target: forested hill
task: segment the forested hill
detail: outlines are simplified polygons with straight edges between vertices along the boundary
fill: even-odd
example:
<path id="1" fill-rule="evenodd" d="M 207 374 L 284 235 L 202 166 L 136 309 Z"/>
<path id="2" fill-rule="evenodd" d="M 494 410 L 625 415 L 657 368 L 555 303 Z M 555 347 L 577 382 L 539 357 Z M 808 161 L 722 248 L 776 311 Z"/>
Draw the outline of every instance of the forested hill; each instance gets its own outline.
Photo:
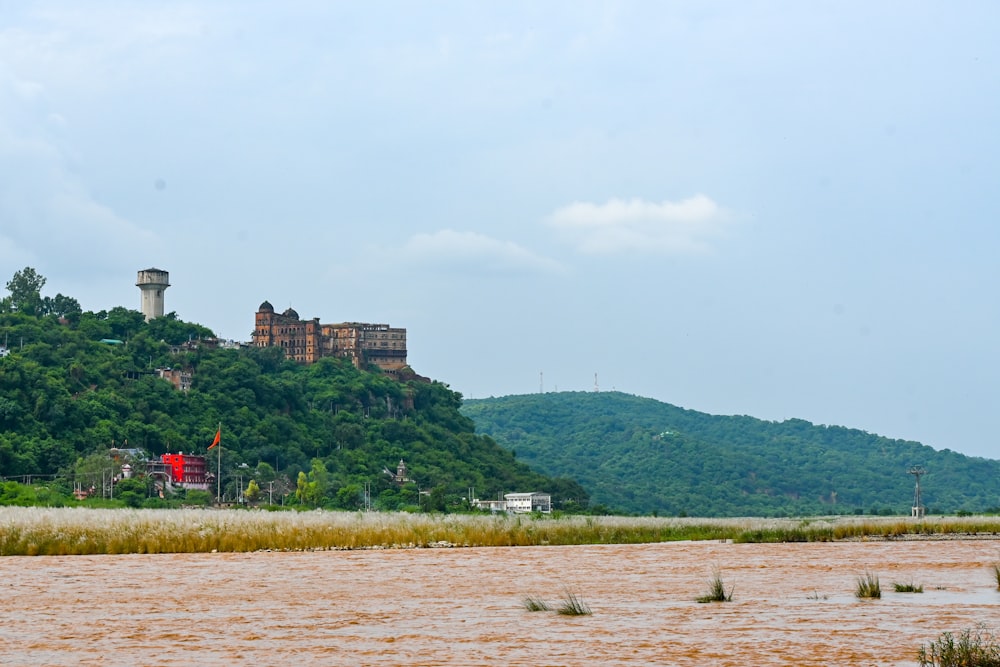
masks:
<path id="1" fill-rule="evenodd" d="M 757 516 L 911 512 L 916 478 L 907 472 L 912 466 L 923 466 L 927 473 L 921 477 L 922 500 L 929 512 L 996 511 L 1000 502 L 1000 461 L 969 457 L 948 450 L 938 451 L 916 442 L 896 440 L 845 427 L 815 425 L 797 418 L 775 423 L 744 416 L 714 416 L 618 392 L 565 392 L 466 400 L 461 411 L 475 422 L 478 432 L 491 436 L 537 470 L 553 475 L 572 477 L 585 486 L 593 501 L 625 512 L 701 516 Z"/>
<path id="2" fill-rule="evenodd" d="M 585 508 L 588 497 L 578 484 L 535 473 L 488 437 L 475 434 L 472 422 L 457 411 L 462 398 L 443 384 L 424 380 L 397 381 L 377 371 L 359 371 L 346 362 L 329 358 L 308 367 L 284 360 L 280 348 L 214 349 L 203 341 L 212 331 L 180 320 L 172 314 L 145 322 L 141 313 L 123 308 L 82 313 L 73 299 L 42 300 L 35 289 L 26 298 L 0 300 L 0 346 L 6 341 L 10 353 L 0 359 L 0 478 L 17 479 L 30 475 L 58 476 L 55 483 L 68 486 L 107 462 L 109 448 L 141 448 L 154 457 L 167 452 L 204 453 L 222 423 L 223 491 L 231 499 L 254 476 L 263 489 L 275 489 L 290 502 L 349 509 L 361 508 L 366 484 L 375 509 L 452 509 L 462 507 L 471 486 L 480 498 L 495 498 L 499 492 L 549 490 L 557 507 Z M 192 388 L 182 392 L 154 371 L 167 367 L 191 371 Z M 401 458 L 407 464 L 411 481 L 397 485 L 384 470 L 395 471 Z M 178 352 L 179 344 L 196 341 L 196 345 Z"/>

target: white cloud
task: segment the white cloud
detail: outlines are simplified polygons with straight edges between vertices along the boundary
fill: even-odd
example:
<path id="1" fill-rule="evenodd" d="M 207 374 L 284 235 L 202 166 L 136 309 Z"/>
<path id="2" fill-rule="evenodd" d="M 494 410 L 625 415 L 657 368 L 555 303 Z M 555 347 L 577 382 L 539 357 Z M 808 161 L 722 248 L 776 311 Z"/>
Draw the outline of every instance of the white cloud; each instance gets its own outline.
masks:
<path id="1" fill-rule="evenodd" d="M 48 125 L 59 125 L 62 117 L 32 104 L 41 101 L 33 98 L 25 104 L 22 87 L 16 82 L 0 78 L 0 226 L 0 256 L 17 264 L 43 262 L 42 270 L 57 266 L 61 270 L 84 269 L 97 272 L 127 265 L 139 250 L 157 245 L 157 236 L 133 221 L 128 220 L 92 196 L 84 180 L 76 173 L 59 138 L 48 131 Z"/>
<path id="2" fill-rule="evenodd" d="M 612 199 L 604 204 L 576 202 L 556 210 L 545 220 L 549 225 L 561 231 L 580 252 L 591 254 L 610 254 L 626 252 L 641 252 L 657 254 L 675 254 L 702 253 L 711 249 L 711 243 L 722 235 L 729 217 L 725 210 L 705 195 L 700 194 L 677 202 L 665 201 L 658 203 L 635 199 L 628 200 Z"/>
<path id="3" fill-rule="evenodd" d="M 561 273 L 565 268 L 556 261 L 537 254 L 513 242 L 500 240 L 474 232 L 462 232 L 446 229 L 431 233 L 422 233 L 414 235 L 401 247 L 389 252 L 397 259 L 412 265 L 422 265 L 446 270 L 450 269 L 475 270 L 496 273 Z"/>

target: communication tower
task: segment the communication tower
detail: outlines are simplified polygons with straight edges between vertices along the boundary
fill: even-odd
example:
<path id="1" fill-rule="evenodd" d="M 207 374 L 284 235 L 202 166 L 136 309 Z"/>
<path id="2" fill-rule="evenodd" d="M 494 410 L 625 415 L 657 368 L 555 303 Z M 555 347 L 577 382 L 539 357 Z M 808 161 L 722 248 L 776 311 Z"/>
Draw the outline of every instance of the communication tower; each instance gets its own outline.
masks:
<path id="1" fill-rule="evenodd" d="M 922 504 L 920 486 L 920 476 L 926 474 L 926 470 L 921 466 L 913 466 L 908 470 L 908 474 L 914 475 L 916 479 L 915 492 L 913 504 L 911 508 L 911 518 L 923 518 L 926 512 L 925 508 Z"/>
<path id="2" fill-rule="evenodd" d="M 141 291 L 141 310 L 147 322 L 154 318 L 164 316 L 164 291 L 169 285 L 169 272 L 155 268 L 150 268 L 138 271 L 137 284 Z"/>

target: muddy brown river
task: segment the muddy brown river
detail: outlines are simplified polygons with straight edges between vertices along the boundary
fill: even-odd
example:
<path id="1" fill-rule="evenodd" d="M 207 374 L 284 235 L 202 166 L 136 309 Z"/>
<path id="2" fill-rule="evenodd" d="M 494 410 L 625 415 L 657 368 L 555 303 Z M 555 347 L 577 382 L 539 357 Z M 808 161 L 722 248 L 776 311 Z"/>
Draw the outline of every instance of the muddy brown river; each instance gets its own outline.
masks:
<path id="1" fill-rule="evenodd" d="M 639 545 L 343 551 L 280 553 L 38 557 L 0 557 L 0 664 L 7 665 L 680 665 L 916 665 L 916 649 L 947 631 L 957 632 L 983 622 L 994 631 L 1000 626 L 1000 598 L 992 568 L 1000 558 L 1000 540 L 760 544 L 697 542 Z M 591 616 L 562 616 L 553 611 L 529 612 L 522 603 L 526 595 L 543 599 L 556 608 L 570 593 L 591 608 Z M 706 592 L 714 566 L 733 591 L 733 602 L 700 604 L 694 599 Z M 856 579 L 867 571 L 879 576 L 884 596 L 876 601 L 854 598 Z M 892 582 L 922 584 L 924 593 L 894 593 Z"/>

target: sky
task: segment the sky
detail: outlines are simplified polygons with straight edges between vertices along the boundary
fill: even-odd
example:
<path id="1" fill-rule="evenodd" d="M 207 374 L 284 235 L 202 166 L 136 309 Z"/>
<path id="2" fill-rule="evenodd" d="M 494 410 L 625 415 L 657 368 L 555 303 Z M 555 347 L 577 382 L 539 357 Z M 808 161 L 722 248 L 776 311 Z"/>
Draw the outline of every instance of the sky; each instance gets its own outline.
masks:
<path id="1" fill-rule="evenodd" d="M 993 2 L 749 1 L 255 2 L 0 1 L 0 279 L 28 265 L 48 279 L 42 295 L 72 295 L 86 311 L 141 306 L 136 271 L 154 266 L 170 272 L 165 309 L 230 339 L 249 341 L 256 309 L 264 300 L 323 322 L 364 321 L 406 328 L 412 368 L 471 398 L 556 391 L 617 390 L 704 412 L 845 426 L 976 456 L 1000 458 L 994 415 L 1000 391 L 1000 260 L 1000 40 L 1000 4 Z"/>

